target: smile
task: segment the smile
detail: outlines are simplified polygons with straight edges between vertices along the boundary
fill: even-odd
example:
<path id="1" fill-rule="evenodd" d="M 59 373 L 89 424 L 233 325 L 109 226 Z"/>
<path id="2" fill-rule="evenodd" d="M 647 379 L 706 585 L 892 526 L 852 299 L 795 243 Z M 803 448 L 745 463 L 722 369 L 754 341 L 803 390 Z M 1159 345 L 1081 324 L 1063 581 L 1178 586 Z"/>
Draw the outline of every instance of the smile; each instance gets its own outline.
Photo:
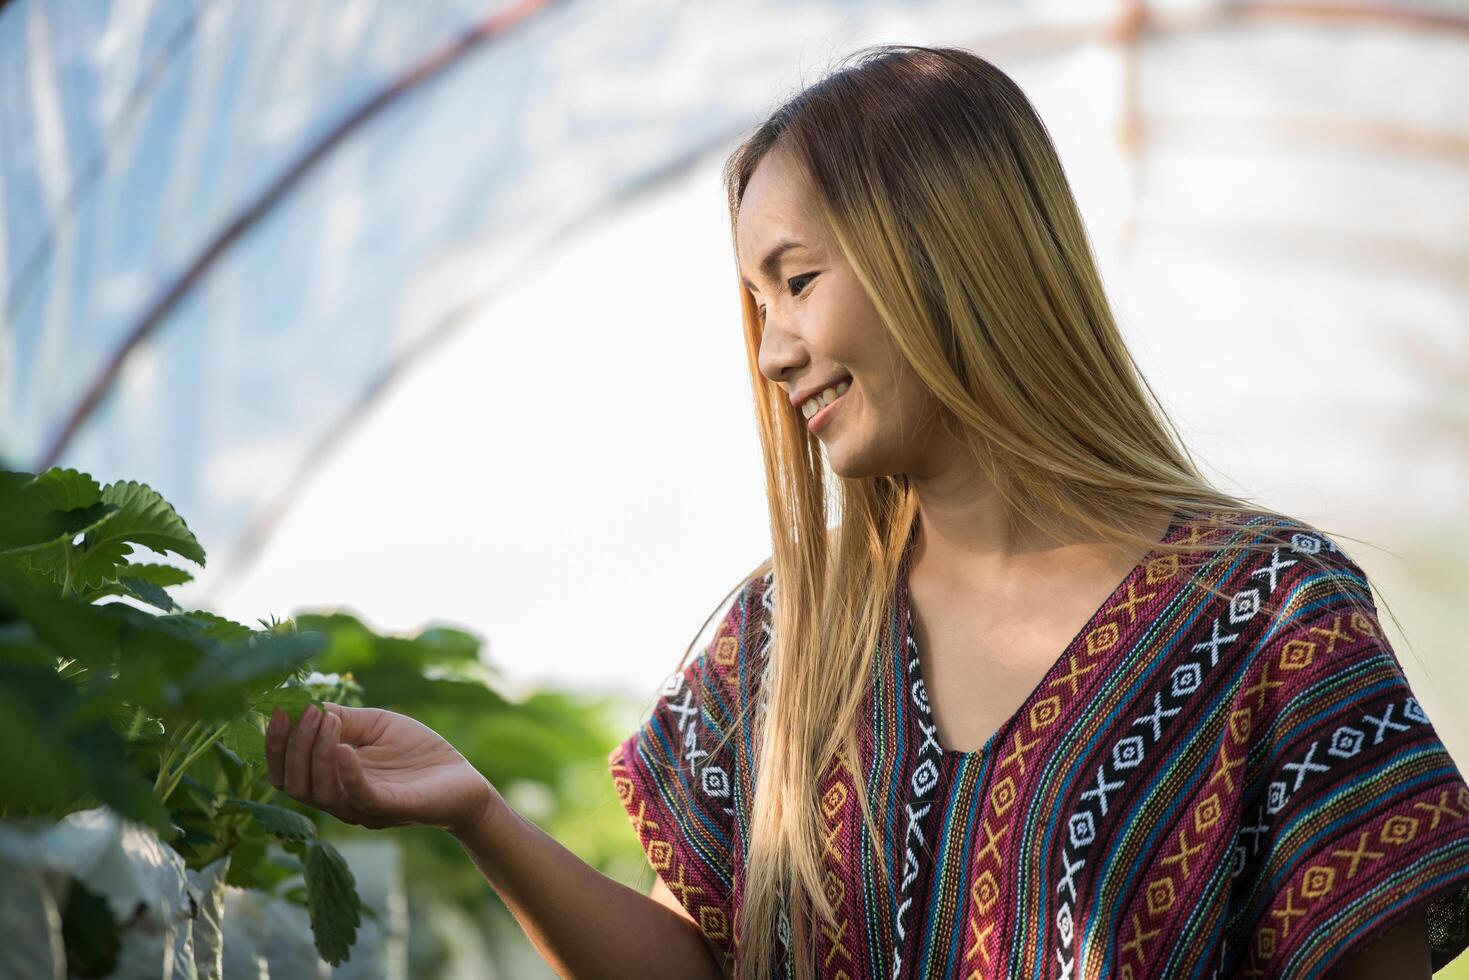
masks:
<path id="1" fill-rule="evenodd" d="M 808 432 L 817 433 L 827 425 L 834 411 L 844 399 L 847 392 L 850 388 L 850 381 L 844 381 L 836 387 L 836 395 L 831 401 L 826 403 L 807 418 Z M 808 406 L 817 401 L 816 399 L 811 399 L 804 405 Z"/>

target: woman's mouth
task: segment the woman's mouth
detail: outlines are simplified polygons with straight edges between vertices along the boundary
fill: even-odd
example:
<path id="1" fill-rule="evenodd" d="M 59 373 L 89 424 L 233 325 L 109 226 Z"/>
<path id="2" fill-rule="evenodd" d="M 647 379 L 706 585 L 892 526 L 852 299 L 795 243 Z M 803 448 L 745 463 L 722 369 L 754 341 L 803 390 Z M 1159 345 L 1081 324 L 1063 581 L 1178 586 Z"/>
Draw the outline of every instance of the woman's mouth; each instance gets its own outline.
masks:
<path id="1" fill-rule="evenodd" d="M 824 405 L 807 419 L 808 431 L 814 434 L 818 432 L 828 424 L 834 411 L 843 400 L 850 389 L 851 379 L 849 378 L 828 389 L 834 391 L 835 397 Z M 806 404 L 811 404 L 810 399 Z"/>

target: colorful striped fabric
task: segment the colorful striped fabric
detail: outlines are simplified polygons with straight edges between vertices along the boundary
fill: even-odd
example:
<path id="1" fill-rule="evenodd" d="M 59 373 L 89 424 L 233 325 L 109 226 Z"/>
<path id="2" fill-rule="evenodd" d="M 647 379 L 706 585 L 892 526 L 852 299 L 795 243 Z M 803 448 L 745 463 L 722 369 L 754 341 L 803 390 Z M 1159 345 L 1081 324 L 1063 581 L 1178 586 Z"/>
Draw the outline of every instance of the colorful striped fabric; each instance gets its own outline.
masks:
<path id="1" fill-rule="evenodd" d="M 876 814 L 894 885 L 889 890 L 874 865 L 849 770 L 834 765 L 822 778 L 820 802 L 828 837 L 823 860 L 839 929 L 819 928 L 817 959 L 822 980 L 869 978 L 1321 977 L 1359 951 L 1416 906 L 1427 911 L 1435 970 L 1469 944 L 1469 787 L 1416 698 L 1376 618 L 1352 610 L 1349 595 L 1372 601 L 1363 572 L 1331 539 L 1289 518 L 1261 514 L 1241 523 L 1241 541 L 1268 527 L 1285 527 L 1291 544 L 1262 554 L 1231 547 L 1192 571 L 1153 551 L 1118 585 L 1015 713 L 975 753 L 945 750 L 936 739 L 907 610 L 908 543 L 865 707 L 860 761 L 869 799 L 896 786 L 892 805 Z M 741 590 L 709 647 L 662 689 L 650 719 L 610 755 L 611 774 L 649 861 L 731 966 L 749 832 L 755 744 L 751 718 L 736 726 L 742 708 L 758 695 L 769 642 L 775 585 L 770 574 Z M 1199 542 L 1197 528 L 1180 512 L 1163 539 Z M 1219 585 L 1229 602 L 1187 585 L 1197 580 Z M 789 976 L 789 961 L 771 964 L 771 976 Z"/>

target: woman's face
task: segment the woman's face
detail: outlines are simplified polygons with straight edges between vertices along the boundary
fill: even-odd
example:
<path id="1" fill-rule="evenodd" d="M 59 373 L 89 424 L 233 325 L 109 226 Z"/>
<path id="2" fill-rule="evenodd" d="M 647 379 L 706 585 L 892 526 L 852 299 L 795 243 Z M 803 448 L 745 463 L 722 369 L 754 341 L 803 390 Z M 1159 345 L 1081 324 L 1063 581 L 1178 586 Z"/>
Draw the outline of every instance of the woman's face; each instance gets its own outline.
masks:
<path id="1" fill-rule="evenodd" d="M 804 173 L 778 148 L 762 158 L 747 186 L 736 221 L 737 251 L 741 274 L 764 318 L 758 362 L 762 374 L 782 387 L 787 399 L 808 397 L 850 378 L 849 389 L 821 415 L 808 422 L 798 402 L 789 409 L 824 444 L 831 469 L 847 479 L 906 473 L 920 477 L 933 475 L 952 447 L 938 422 L 939 403 L 906 364 L 882 326 L 876 310 L 847 261 L 826 236 L 810 200 Z M 768 266 L 761 264 L 786 242 L 800 243 L 780 250 Z"/>

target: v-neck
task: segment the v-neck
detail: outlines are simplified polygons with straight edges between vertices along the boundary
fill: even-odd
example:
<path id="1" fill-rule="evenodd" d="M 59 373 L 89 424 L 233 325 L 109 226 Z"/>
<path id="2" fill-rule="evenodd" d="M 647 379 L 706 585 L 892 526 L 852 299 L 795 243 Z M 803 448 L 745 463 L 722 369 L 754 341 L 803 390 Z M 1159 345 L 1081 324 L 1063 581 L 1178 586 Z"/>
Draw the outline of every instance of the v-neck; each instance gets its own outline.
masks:
<path id="1" fill-rule="evenodd" d="M 1156 545 L 1125 575 L 1072 638 L 1058 653 L 1052 664 L 1019 705 L 987 739 L 978 750 L 962 750 L 949 748 L 938 741 L 936 730 L 927 734 L 927 741 L 939 747 L 941 759 L 946 767 L 970 760 L 977 761 L 989 755 L 1016 720 L 1029 710 L 1036 699 L 1064 669 L 1069 657 L 1112 610 L 1118 600 L 1147 568 L 1150 563 L 1162 555 Z M 894 652 L 902 671 L 904 660 L 912 659 L 911 675 L 917 678 L 926 693 L 929 684 L 924 677 L 916 637 L 913 633 L 909 603 L 908 574 L 918 527 L 916 518 L 900 563 L 898 592 L 900 604 L 898 613 L 903 632 Z M 1182 510 L 1175 510 L 1168 526 L 1158 544 L 1168 543 L 1188 520 Z M 918 713 L 910 711 L 907 729 L 916 744 L 922 744 L 925 738 Z M 932 702 L 924 697 L 925 708 Z"/>

